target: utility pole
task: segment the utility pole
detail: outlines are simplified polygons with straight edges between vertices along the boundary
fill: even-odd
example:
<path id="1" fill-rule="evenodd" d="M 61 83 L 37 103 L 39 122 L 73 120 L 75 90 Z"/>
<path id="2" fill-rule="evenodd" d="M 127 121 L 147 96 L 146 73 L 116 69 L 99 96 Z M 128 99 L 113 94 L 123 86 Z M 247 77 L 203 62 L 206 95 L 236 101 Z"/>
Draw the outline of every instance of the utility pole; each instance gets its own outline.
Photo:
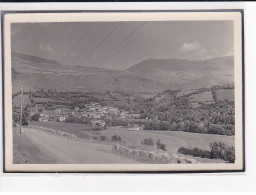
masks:
<path id="1" fill-rule="evenodd" d="M 22 110 L 23 105 L 22 101 L 23 103 L 22 94 L 23 96 L 23 91 L 21 87 L 20 98 L 21 96 L 20 103 L 20 135 L 22 133 L 21 129 L 22 123 L 22 115 L 23 113 L 22 114 L 23 108 Z"/>

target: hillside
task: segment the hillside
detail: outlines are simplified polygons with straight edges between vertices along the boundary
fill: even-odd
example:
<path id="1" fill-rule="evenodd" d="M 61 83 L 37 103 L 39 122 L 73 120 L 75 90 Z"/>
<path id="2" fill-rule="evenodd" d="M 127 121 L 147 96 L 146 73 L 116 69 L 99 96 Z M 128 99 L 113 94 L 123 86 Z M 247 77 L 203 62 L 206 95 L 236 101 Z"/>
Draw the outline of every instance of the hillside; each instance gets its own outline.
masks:
<path id="1" fill-rule="evenodd" d="M 200 61 L 196 61 L 180 59 L 149 59 L 134 65 L 126 70 L 114 70 L 85 66 L 63 65 L 56 61 L 23 54 L 12 53 L 12 72 L 13 92 L 20 90 L 21 86 L 24 90 L 35 89 L 50 89 L 90 91 L 102 92 L 103 91 L 117 91 L 115 90 L 134 92 L 160 92 L 167 89 L 195 89 L 203 87 L 210 87 L 214 85 L 221 85 L 233 82 L 233 57 L 224 57 Z"/>
<path id="2" fill-rule="evenodd" d="M 220 85 L 234 82 L 233 81 L 234 71 L 234 60 L 233 56 L 224 57 L 211 59 L 207 60 L 195 60 L 173 59 L 148 59 L 134 65 L 127 70 L 140 77 L 150 79 L 161 82 L 167 82 L 173 87 L 185 89 L 189 89 L 205 87 L 209 87 L 213 85 Z"/>
<path id="3" fill-rule="evenodd" d="M 128 71 L 118 70 L 112 70 L 100 68 L 81 66 L 66 66 L 52 60 L 44 59 L 28 55 L 13 53 L 12 56 L 12 72 L 13 92 L 19 91 L 22 86 L 25 90 L 32 89 L 55 89 L 66 90 L 97 91 L 118 90 L 140 92 L 158 92 L 170 87 L 167 84 L 149 79 L 139 77 Z"/>

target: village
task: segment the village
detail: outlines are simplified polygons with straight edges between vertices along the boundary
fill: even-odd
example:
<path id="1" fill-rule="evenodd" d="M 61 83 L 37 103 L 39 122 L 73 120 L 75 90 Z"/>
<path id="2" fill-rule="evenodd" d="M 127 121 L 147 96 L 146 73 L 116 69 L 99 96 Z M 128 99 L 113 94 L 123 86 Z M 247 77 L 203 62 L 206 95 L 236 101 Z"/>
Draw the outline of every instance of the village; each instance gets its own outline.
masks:
<path id="1" fill-rule="evenodd" d="M 125 128 L 129 130 L 153 130 L 176 131 L 225 135 L 234 135 L 234 116 L 233 89 L 229 86 L 220 88 L 205 88 L 196 90 L 178 91 L 166 91 L 149 98 L 145 98 L 141 97 L 136 94 L 129 94 L 122 92 L 107 92 L 103 93 L 89 92 L 72 92 L 52 90 L 48 90 L 24 91 L 22 95 L 23 104 L 22 107 L 22 125 L 28 125 L 32 122 L 37 121 L 41 123 L 70 123 L 83 124 L 85 130 L 105 130 L 110 127 L 121 128 Z M 21 92 L 17 92 L 13 97 L 13 120 L 18 126 L 20 123 L 20 101 Z"/>
<path id="2" fill-rule="evenodd" d="M 105 121 L 120 120 L 140 120 L 140 114 L 129 113 L 128 111 L 111 106 L 101 105 L 100 103 L 93 101 L 84 104 L 82 108 L 77 106 L 71 107 L 63 105 L 55 108 L 48 108 L 45 104 L 39 103 L 28 105 L 24 105 L 23 112 L 24 117 L 30 121 L 49 122 L 57 122 L 76 123 L 80 123 L 85 124 L 85 128 L 92 130 L 100 130 L 107 129 L 108 125 Z M 132 130 L 142 130 L 143 126 L 138 124 L 130 123 L 125 127 L 129 127 Z M 19 118 L 20 113 L 20 109 L 17 105 L 13 110 L 14 120 Z"/>
<path id="3" fill-rule="evenodd" d="M 58 108 L 52 111 L 53 110 L 46 110 L 42 104 L 36 104 L 36 106 L 29 109 L 30 113 L 30 117 L 36 114 L 40 114 L 40 116 L 39 121 L 44 122 L 72 122 L 72 119 L 77 119 L 81 120 L 85 122 L 89 120 L 93 128 L 102 128 L 102 129 L 106 128 L 105 118 L 110 120 L 114 118 L 114 117 L 124 119 L 139 119 L 141 115 L 137 114 L 131 114 L 124 110 L 120 110 L 117 108 L 109 106 L 103 106 L 96 102 L 91 102 L 87 104 L 86 103 L 84 108 L 80 109 L 79 107 L 75 107 L 73 110 L 66 108 Z"/>

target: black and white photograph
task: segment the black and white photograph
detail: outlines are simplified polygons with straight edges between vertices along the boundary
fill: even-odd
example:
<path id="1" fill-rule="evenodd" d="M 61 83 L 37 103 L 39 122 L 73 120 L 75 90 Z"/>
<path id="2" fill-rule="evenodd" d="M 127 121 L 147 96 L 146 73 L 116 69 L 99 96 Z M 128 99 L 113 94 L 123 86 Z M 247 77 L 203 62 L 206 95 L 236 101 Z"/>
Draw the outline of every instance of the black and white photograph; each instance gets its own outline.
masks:
<path id="1" fill-rule="evenodd" d="M 7 172 L 49 172 L 53 171 L 64 172 L 100 172 L 167 171 L 214 171 L 243 170 L 243 145 L 242 50 L 242 19 L 241 12 L 232 12 L 109 12 L 67 13 L 8 13 L 4 15 L 4 45 L 5 135 L 5 168 Z"/>

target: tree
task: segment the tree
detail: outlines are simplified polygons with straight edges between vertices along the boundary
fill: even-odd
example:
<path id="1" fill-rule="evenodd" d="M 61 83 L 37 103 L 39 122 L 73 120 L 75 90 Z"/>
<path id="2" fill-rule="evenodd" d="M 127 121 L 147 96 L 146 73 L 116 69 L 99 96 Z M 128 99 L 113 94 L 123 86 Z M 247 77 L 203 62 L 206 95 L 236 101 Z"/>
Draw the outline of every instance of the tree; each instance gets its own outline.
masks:
<path id="1" fill-rule="evenodd" d="M 40 114 L 37 113 L 33 115 L 32 114 L 31 119 L 33 121 L 38 121 L 40 117 Z"/>

